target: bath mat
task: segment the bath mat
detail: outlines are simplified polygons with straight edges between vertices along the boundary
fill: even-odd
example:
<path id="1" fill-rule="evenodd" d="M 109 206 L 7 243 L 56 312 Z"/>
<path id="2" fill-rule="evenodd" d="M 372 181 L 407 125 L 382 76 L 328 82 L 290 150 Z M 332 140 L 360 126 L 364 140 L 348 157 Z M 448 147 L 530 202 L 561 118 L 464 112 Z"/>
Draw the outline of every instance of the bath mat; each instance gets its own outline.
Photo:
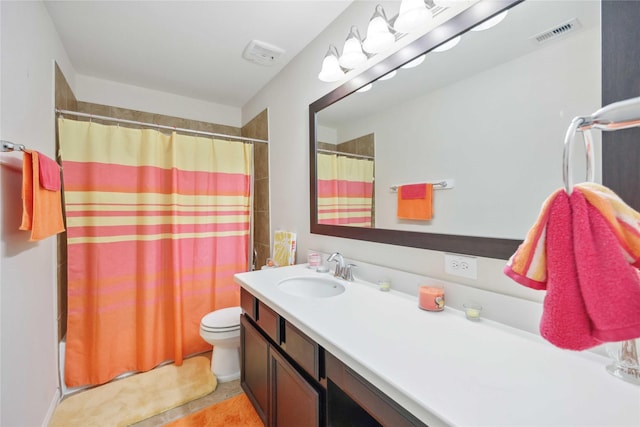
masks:
<path id="1" fill-rule="evenodd" d="M 166 365 L 147 372 L 134 375 L 87 390 L 71 396 L 61 402 L 54 413 L 49 427 L 82 427 L 127 426 L 211 393 L 217 387 L 217 380 L 210 370 L 210 359 L 202 355 L 184 360 L 183 366 Z"/>
<path id="2" fill-rule="evenodd" d="M 199 411 L 188 415 L 173 422 L 166 424 L 165 427 L 199 427 L 203 426 L 212 427 L 264 427 L 263 423 L 244 392 L 238 395 L 217 403 Z"/>

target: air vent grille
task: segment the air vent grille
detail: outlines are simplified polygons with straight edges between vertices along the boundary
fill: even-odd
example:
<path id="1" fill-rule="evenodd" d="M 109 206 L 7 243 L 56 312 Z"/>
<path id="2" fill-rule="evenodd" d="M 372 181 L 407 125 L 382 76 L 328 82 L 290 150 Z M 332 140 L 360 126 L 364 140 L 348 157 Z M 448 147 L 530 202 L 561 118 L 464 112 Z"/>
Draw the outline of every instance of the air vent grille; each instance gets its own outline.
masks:
<path id="1" fill-rule="evenodd" d="M 536 43 L 545 43 L 549 41 L 565 35 L 578 29 L 583 25 L 577 20 L 579 19 L 574 18 L 569 21 L 550 29 L 531 37 L 531 40 Z"/>
<path id="2" fill-rule="evenodd" d="M 257 40 L 252 40 L 245 48 L 242 57 L 248 60 L 261 65 L 273 65 L 285 52 L 284 50 L 268 43 Z"/>

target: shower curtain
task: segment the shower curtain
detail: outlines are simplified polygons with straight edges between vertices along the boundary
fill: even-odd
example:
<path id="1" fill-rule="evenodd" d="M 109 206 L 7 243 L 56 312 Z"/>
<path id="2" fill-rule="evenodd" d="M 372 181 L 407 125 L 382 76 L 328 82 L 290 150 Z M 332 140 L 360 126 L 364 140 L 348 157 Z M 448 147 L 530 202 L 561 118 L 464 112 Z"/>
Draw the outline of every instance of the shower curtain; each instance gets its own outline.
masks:
<path id="1" fill-rule="evenodd" d="M 66 346 L 65 381 L 68 387 L 104 383 L 125 372 L 148 370 L 169 359 L 181 364 L 184 356 L 210 349 L 199 335 L 199 324 L 203 315 L 213 310 L 239 304 L 239 287 L 233 281 L 233 274 L 248 270 L 252 146 L 248 144 L 174 134 L 166 135 L 154 129 L 134 129 L 59 118 L 59 136 L 62 160 L 67 232 L 68 316 Z"/>
<path id="2" fill-rule="evenodd" d="M 317 153 L 318 186 L 317 190 L 318 198 L 318 223 L 322 224 L 345 225 L 365 227 L 372 227 L 372 205 L 373 195 L 374 161 L 369 159 L 353 158 L 341 155 Z"/>

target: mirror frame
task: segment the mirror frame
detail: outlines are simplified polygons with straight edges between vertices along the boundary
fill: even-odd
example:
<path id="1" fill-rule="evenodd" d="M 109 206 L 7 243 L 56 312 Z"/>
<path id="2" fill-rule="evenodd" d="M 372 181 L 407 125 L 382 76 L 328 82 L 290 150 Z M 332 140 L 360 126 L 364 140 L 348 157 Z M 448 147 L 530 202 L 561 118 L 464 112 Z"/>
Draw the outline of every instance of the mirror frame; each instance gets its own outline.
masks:
<path id="1" fill-rule="evenodd" d="M 310 153 L 310 232 L 316 234 L 426 249 L 500 259 L 508 259 L 522 242 L 522 240 L 441 234 L 421 232 L 318 224 L 317 187 L 317 163 L 316 158 L 317 138 L 316 115 L 320 111 L 380 77 L 457 36 L 466 32 L 478 24 L 525 0 L 482 0 L 409 44 L 314 102 L 309 107 Z"/>

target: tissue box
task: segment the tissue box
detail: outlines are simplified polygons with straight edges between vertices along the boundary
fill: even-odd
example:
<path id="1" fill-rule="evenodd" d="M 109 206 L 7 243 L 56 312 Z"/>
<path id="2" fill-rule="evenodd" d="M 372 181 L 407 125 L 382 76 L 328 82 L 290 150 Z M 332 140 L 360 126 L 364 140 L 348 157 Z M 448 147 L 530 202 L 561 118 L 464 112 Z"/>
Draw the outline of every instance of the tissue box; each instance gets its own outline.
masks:
<path id="1" fill-rule="evenodd" d="M 296 233 L 285 231 L 276 231 L 274 234 L 274 239 L 273 260 L 277 266 L 287 266 L 295 264 L 296 244 Z"/>

